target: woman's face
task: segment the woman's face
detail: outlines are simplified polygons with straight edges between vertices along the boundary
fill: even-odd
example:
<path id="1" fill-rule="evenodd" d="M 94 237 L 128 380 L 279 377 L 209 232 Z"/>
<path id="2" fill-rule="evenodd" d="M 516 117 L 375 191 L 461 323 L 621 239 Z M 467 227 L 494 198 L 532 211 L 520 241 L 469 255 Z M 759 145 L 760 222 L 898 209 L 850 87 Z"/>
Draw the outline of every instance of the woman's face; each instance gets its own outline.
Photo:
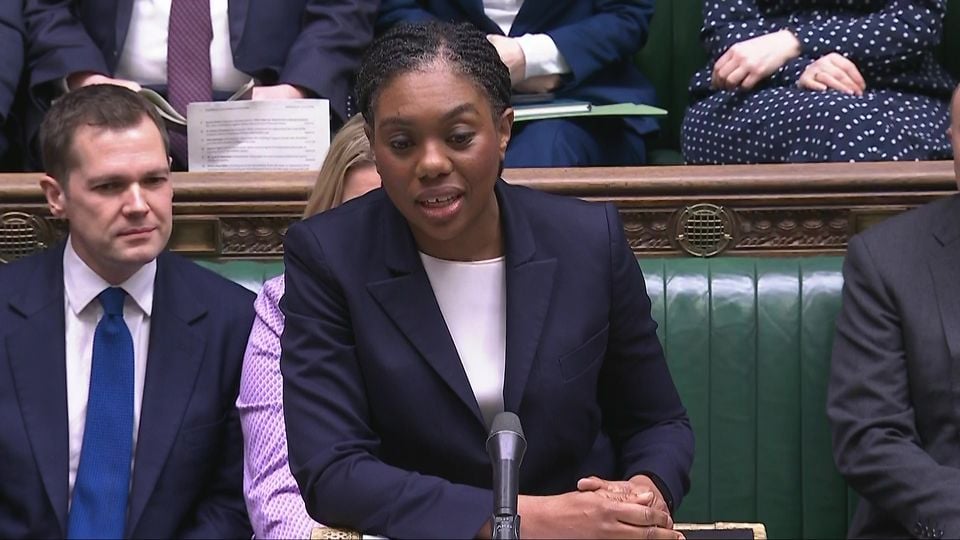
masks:
<path id="1" fill-rule="evenodd" d="M 395 76 L 380 91 L 379 97 L 373 105 L 375 122 L 368 134 L 370 138 L 383 186 L 392 202 L 407 220 L 420 250 L 434 257 L 451 260 L 476 260 L 493 258 L 502 254 L 499 211 L 494 189 L 511 131 L 513 113 L 509 108 L 495 121 L 487 96 L 467 78 L 449 69 L 446 64 L 438 63 L 419 71 Z"/>

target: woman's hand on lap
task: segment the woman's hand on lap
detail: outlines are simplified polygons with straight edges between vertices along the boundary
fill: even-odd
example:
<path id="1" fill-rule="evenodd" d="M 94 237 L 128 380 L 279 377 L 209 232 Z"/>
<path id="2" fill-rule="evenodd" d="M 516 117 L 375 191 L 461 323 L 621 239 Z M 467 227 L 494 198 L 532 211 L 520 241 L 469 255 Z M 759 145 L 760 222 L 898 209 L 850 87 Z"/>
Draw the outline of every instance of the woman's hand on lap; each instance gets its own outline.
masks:
<path id="1" fill-rule="evenodd" d="M 740 89 L 749 90 L 774 73 L 789 61 L 799 56 L 801 51 L 800 42 L 789 30 L 782 30 L 741 41 L 733 45 L 715 62 L 712 75 L 712 86 L 719 89 L 732 90 Z"/>

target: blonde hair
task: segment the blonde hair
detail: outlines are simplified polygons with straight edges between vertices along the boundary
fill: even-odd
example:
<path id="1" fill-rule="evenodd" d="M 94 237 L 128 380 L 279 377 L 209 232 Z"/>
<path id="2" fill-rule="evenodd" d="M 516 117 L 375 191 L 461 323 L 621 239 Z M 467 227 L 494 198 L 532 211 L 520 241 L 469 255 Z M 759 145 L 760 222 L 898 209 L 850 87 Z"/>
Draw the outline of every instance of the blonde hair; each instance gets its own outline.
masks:
<path id="1" fill-rule="evenodd" d="M 351 169 L 358 166 L 370 165 L 374 163 L 369 142 L 364 132 L 364 120 L 361 114 L 356 114 L 345 123 L 333 138 L 323 164 L 305 208 L 303 219 L 341 204 L 346 176 Z"/>

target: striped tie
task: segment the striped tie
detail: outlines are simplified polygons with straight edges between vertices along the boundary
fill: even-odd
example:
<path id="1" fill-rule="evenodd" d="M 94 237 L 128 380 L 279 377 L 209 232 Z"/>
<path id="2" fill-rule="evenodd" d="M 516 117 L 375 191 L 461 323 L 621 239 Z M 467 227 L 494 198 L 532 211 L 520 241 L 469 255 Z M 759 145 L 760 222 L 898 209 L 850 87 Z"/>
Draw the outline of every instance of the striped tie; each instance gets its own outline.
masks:
<path id="1" fill-rule="evenodd" d="M 210 46 L 212 39 L 211 13 L 209 0 L 172 0 L 168 31 L 167 68 L 168 100 L 180 114 L 186 115 L 188 103 L 210 101 L 212 97 L 212 79 L 210 57 Z M 175 162 L 184 169 L 188 164 L 187 142 L 185 130 L 181 131 L 175 129 L 170 132 L 171 147 Z"/>

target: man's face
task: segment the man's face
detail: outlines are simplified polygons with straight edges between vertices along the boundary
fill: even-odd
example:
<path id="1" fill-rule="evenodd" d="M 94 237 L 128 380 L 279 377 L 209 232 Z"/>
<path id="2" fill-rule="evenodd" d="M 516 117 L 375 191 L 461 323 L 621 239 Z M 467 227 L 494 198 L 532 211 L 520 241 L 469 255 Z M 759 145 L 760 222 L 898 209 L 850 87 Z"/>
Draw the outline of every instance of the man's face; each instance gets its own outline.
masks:
<path id="1" fill-rule="evenodd" d="M 115 130 L 83 125 L 75 132 L 72 150 L 76 165 L 70 172 L 65 186 L 48 176 L 41 181 L 48 203 L 54 216 L 68 219 L 72 245 L 81 259 L 93 270 L 111 284 L 117 284 L 127 279 L 141 267 L 157 257 L 169 240 L 172 223 L 172 192 L 169 163 L 159 129 L 145 116 L 137 126 Z"/>

